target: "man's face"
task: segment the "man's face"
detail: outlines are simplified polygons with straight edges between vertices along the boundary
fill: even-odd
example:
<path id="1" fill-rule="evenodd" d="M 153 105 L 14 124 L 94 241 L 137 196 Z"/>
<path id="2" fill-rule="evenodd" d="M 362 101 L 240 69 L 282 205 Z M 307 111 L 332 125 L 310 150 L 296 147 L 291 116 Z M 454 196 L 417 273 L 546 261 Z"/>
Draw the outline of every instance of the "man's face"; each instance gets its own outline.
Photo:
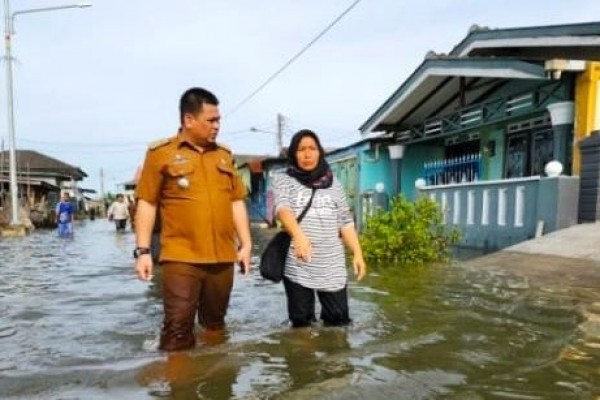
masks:
<path id="1" fill-rule="evenodd" d="M 184 127 L 189 137 L 195 144 L 203 146 L 217 142 L 216 139 L 220 126 L 220 115 L 218 106 L 204 103 L 201 111 L 197 115 L 187 114 L 184 115 Z"/>

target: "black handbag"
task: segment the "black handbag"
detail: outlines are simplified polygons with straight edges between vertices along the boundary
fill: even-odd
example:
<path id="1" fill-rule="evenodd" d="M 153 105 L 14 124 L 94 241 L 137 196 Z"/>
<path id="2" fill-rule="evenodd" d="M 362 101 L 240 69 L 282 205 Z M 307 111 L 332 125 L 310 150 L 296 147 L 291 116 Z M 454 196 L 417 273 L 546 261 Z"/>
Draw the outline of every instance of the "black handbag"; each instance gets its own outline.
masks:
<path id="1" fill-rule="evenodd" d="M 268 243 L 261 256 L 259 268 L 261 276 L 266 279 L 277 283 L 282 280 L 287 256 L 291 242 L 291 237 L 284 229 L 276 234 Z M 316 189 L 313 188 L 310 199 L 301 214 L 297 218 L 299 224 L 301 222 L 311 205 Z"/>

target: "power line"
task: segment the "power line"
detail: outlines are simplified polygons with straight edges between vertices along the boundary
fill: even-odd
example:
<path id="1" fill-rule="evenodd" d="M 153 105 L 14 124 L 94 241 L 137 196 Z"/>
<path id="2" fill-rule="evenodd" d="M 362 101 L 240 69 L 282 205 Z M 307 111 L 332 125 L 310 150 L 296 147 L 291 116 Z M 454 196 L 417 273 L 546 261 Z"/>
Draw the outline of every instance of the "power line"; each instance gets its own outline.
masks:
<path id="1" fill-rule="evenodd" d="M 129 142 L 115 143 L 117 142 L 109 143 L 105 142 L 101 143 L 95 142 L 82 142 L 60 141 L 44 141 L 32 139 L 20 138 L 19 137 L 18 141 L 28 143 L 48 145 L 63 146 L 74 146 L 91 147 L 95 148 L 100 147 L 114 147 L 137 146 L 141 146 L 146 145 L 152 141 Z"/>
<path id="2" fill-rule="evenodd" d="M 61 141 L 47 141 L 23 138 L 19 138 L 18 141 L 25 143 L 38 144 L 50 146 L 69 146 L 71 147 L 76 146 L 86 148 L 91 148 L 95 149 L 99 148 L 117 148 L 122 149 L 125 147 L 133 147 L 146 146 L 157 139 L 151 139 L 143 141 L 131 142 L 114 142 L 110 143 L 104 142 L 100 143 L 96 142 L 83 142 Z M 218 133 L 220 136 L 225 135 L 235 135 L 249 132 L 248 128 Z"/>
<path id="3" fill-rule="evenodd" d="M 306 45 L 296 54 L 274 73 L 268 78 L 256 89 L 239 103 L 224 116 L 228 117 L 233 114 L 244 105 L 248 102 L 265 87 L 270 83 L 305 52 L 334 26 L 348 13 L 362 0 L 356 0 L 337 17 L 323 30 L 312 40 Z"/>

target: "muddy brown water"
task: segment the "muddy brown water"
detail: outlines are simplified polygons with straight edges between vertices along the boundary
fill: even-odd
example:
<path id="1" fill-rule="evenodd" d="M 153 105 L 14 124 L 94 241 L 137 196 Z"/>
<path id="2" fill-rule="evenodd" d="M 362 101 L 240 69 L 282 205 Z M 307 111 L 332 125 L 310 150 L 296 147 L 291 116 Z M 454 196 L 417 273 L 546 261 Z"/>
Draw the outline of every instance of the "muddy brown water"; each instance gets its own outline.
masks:
<path id="1" fill-rule="evenodd" d="M 113 226 L 104 220 L 77 222 L 74 240 L 59 240 L 52 231 L 37 231 L 22 239 L 0 239 L 0 399 L 418 399 L 596 399 L 600 394 L 600 340 L 600 291 L 581 282 L 575 287 L 560 279 L 534 284 L 531 279 L 493 266 L 456 261 L 452 265 L 421 268 L 376 267 L 362 284 L 351 284 L 351 312 L 354 322 L 349 328 L 325 328 L 317 324 L 310 329 L 292 330 L 287 324 L 282 286 L 261 281 L 256 269 L 248 279 L 237 275 L 228 318 L 228 335 L 211 343 L 200 342 L 194 350 L 168 356 L 155 350 L 162 316 L 160 286 L 141 283 L 134 278 L 131 251 L 134 245 L 133 233 L 115 234 Z M 271 232 L 255 230 L 256 254 Z"/>

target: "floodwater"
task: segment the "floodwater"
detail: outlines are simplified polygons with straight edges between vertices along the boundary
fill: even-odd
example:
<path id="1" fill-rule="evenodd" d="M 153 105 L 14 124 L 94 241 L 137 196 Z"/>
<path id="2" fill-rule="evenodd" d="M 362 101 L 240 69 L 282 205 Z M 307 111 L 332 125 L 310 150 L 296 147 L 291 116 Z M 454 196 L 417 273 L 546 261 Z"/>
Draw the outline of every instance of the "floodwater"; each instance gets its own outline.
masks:
<path id="1" fill-rule="evenodd" d="M 596 399 L 600 394 L 600 343 L 588 339 L 580 328 L 586 321 L 582 309 L 600 308 L 600 294 L 590 288 L 564 288 L 559 284 L 534 287 L 527 280 L 499 271 L 469 268 L 457 261 L 454 265 L 423 268 L 378 267 L 359 285 L 351 284 L 351 311 L 354 322 L 349 328 L 327 328 L 317 325 L 310 329 L 293 330 L 287 325 L 283 287 L 261 280 L 256 270 L 247 278 L 236 276 L 226 337 L 203 341 L 192 351 L 166 355 L 156 350 L 162 315 L 159 285 L 142 283 L 134 278 L 131 250 L 134 246 L 133 233 L 116 234 L 112 225 L 103 220 L 77 222 L 74 240 L 59 240 L 52 231 L 37 231 L 24 238 L 0 240 L 0 399 L 414 399 Z M 266 240 L 267 231 L 256 230 L 255 239 L 258 245 Z"/>

